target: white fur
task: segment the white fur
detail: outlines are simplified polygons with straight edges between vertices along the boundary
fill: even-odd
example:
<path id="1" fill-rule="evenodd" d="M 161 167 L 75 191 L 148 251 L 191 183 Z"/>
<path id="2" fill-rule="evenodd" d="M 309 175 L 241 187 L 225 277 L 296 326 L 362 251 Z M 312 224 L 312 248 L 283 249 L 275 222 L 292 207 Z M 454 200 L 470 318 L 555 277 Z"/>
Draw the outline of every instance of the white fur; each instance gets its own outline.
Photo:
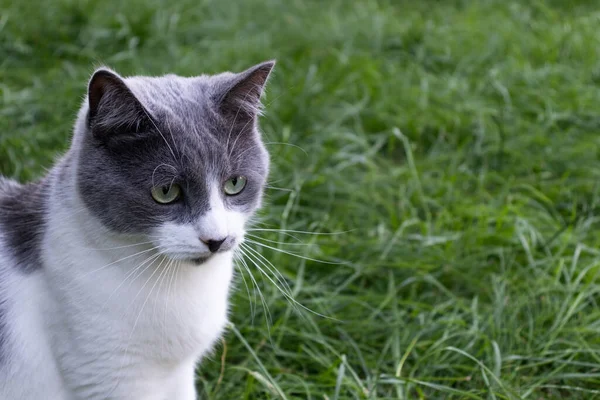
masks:
<path id="1" fill-rule="evenodd" d="M 68 399 L 52 353 L 48 335 L 40 334 L 40 330 L 45 326 L 42 310 L 43 302 L 48 296 L 47 290 L 44 286 L 43 281 L 39 275 L 31 275 L 24 279 L 10 270 L 15 261 L 7 256 L 8 252 L 4 249 L 0 239 L 0 269 L 4 278 L 0 290 L 0 296 L 4 299 L 12 299 L 4 311 L 7 312 L 4 329 L 10 330 L 9 342 L 4 344 L 4 348 L 11 346 L 19 356 L 19 362 L 12 362 L 13 355 L 3 355 L 9 359 L 4 359 L 0 369 L 0 399 L 7 400 L 12 399 Z M 19 343 L 12 339 L 19 338 Z"/>
<path id="2" fill-rule="evenodd" d="M 244 214 L 226 209 L 223 200 L 222 189 L 218 183 L 214 182 L 211 186 L 210 201 L 210 210 L 197 221 L 185 224 L 166 223 L 156 229 L 153 236 L 159 238 L 154 241 L 160 251 L 174 258 L 193 258 L 207 256 L 211 254 L 205 242 L 209 240 L 217 240 L 226 239 L 223 247 L 231 248 L 242 241 L 245 233 L 244 226 L 247 219 Z"/>
<path id="3" fill-rule="evenodd" d="M 12 310 L 11 336 L 18 337 L 23 346 L 18 349 L 19 370 L 0 371 L 0 399 L 103 400 L 107 399 L 160 400 L 195 400 L 194 373 L 196 362 L 209 351 L 222 333 L 227 320 L 228 294 L 233 271 L 231 251 L 218 253 L 199 266 L 161 256 L 149 263 L 148 258 L 156 254 L 151 244 L 135 244 L 148 238 L 137 239 L 118 237 L 108 232 L 84 207 L 75 193 L 66 200 L 53 193 L 50 200 L 49 229 L 43 241 L 43 257 L 45 264 L 42 270 L 24 277 L 15 275 L 14 281 L 0 289 L 11 293 L 1 297 L 14 299 L 16 305 Z M 243 215 L 226 210 L 217 188 L 213 188 L 211 210 L 194 226 L 176 226 L 169 223 L 158 230 L 152 239 L 166 254 L 206 253 L 206 246 L 198 239 L 204 235 L 227 235 L 241 242 L 245 220 Z M 0 247 L 0 268 L 12 262 L 1 255 L 6 254 Z"/>

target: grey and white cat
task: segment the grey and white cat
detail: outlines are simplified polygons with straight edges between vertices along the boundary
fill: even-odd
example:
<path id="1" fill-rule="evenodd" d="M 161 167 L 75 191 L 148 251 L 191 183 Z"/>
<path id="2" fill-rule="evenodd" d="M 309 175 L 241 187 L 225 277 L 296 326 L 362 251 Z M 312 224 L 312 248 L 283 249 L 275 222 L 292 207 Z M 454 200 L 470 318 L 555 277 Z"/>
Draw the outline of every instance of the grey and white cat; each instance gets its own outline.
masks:
<path id="1" fill-rule="evenodd" d="M 78 116 L 70 149 L 41 182 L 22 185 L 0 177 L 0 399 L 62 399 L 195 400 L 194 372 L 196 364 L 222 334 L 227 320 L 228 294 L 233 272 L 233 253 L 244 237 L 246 223 L 259 206 L 268 172 L 269 159 L 258 130 L 261 93 L 275 62 L 265 62 L 239 74 L 229 73 L 188 78 L 176 76 L 123 78 L 107 68 L 96 70 L 89 83 L 88 94 Z"/>

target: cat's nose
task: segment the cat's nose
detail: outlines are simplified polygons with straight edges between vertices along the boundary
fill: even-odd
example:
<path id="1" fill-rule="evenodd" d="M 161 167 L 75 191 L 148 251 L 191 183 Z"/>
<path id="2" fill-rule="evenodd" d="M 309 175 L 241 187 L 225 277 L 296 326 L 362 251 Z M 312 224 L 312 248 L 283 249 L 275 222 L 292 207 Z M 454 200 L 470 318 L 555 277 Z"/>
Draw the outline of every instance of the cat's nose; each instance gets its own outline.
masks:
<path id="1" fill-rule="evenodd" d="M 208 247 L 210 251 L 210 252 L 214 253 L 218 251 L 226 240 L 228 238 L 224 237 L 226 238 L 216 240 L 214 239 L 206 239 L 208 240 L 201 239 L 203 243 L 205 243 Z"/>

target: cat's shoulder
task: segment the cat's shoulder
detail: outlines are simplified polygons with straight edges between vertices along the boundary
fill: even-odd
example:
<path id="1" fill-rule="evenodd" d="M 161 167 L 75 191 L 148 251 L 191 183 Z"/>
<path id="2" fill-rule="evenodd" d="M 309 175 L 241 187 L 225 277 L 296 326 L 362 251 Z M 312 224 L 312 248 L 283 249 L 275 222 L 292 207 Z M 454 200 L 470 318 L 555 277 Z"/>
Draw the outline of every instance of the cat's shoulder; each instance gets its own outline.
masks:
<path id="1" fill-rule="evenodd" d="M 46 215 L 45 192 L 48 186 L 45 180 L 37 182 L 22 184 L 0 176 L 0 235 L 4 244 L 10 251 L 15 262 L 23 272 L 30 272 L 38 269 L 41 264 L 41 242 L 46 223 Z"/>

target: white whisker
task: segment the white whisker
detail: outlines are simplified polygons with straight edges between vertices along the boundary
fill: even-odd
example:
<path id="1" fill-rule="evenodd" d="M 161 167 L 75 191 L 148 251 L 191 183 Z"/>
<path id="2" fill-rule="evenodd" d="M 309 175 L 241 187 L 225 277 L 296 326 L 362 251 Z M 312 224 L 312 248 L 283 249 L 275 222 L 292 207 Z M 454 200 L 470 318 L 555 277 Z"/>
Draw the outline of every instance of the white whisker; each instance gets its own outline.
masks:
<path id="1" fill-rule="evenodd" d="M 308 152 L 303 148 L 297 145 L 291 143 L 281 142 L 265 142 L 262 144 L 267 145 L 281 145 L 288 146 L 299 149 L 300 150 L 307 156 L 308 156 Z"/>
<path id="2" fill-rule="evenodd" d="M 254 238 L 257 240 L 262 240 L 271 243 L 284 245 L 291 246 L 314 246 L 314 244 L 312 243 L 296 243 L 282 242 L 274 240 L 267 239 L 259 236 L 246 233 L 246 236 Z"/>
<path id="3" fill-rule="evenodd" d="M 156 246 L 151 248 L 141 251 L 125 257 L 105 265 L 94 270 L 88 272 L 82 275 L 82 277 L 85 277 L 93 273 L 97 272 L 115 264 L 119 263 L 126 260 L 137 256 L 148 252 L 157 250 Z"/>
<path id="4" fill-rule="evenodd" d="M 239 265 L 241 262 L 240 258 L 243 257 L 243 254 L 238 254 L 240 253 L 236 252 L 234 254 L 234 264 L 237 268 L 239 270 L 239 274 L 244 284 L 248 296 L 250 307 L 251 319 L 252 323 L 254 321 L 255 313 L 254 307 L 256 300 L 256 296 L 254 296 L 254 301 L 252 301 L 252 297 L 250 293 L 249 287 L 245 278 L 244 274 Z"/>
<path id="5" fill-rule="evenodd" d="M 273 279 L 258 265 L 253 258 L 249 257 L 249 253 L 248 256 L 249 258 L 262 274 L 283 294 L 286 299 L 292 303 L 292 306 L 297 306 L 309 312 L 321 317 L 332 320 L 336 320 L 335 318 L 329 317 L 313 310 L 305 306 L 296 300 L 295 299 L 292 294 L 285 291 L 281 289 Z M 291 288 L 290 291 L 291 293 Z"/>
<path id="6" fill-rule="evenodd" d="M 90 250 L 103 251 L 120 249 L 134 247 L 143 245 L 147 244 L 151 244 L 154 242 L 150 241 L 145 242 L 135 243 L 133 244 L 120 246 L 105 248 L 96 248 L 82 247 L 83 249 Z"/>
<path id="7" fill-rule="evenodd" d="M 249 239 L 248 238 L 247 242 L 255 244 L 255 245 L 268 248 L 274 251 L 278 252 L 292 256 L 302 259 L 315 262 L 324 264 L 337 265 L 345 265 L 341 262 L 335 262 L 316 259 L 310 257 L 304 256 L 290 252 L 277 248 Z"/>
<path id="8" fill-rule="evenodd" d="M 285 295 L 291 295 L 292 291 L 288 283 L 278 270 L 274 267 L 272 263 L 269 261 L 256 250 L 247 245 L 242 244 L 243 247 L 251 253 L 245 253 L 247 257 L 259 262 L 272 273 L 276 278 L 285 288 L 285 291 L 276 285 L 277 289 L 281 291 Z"/>
<path id="9" fill-rule="evenodd" d="M 241 111 L 243 103 L 240 103 L 235 115 L 229 131 L 225 148 L 229 151 L 228 158 L 230 158 L 233 150 L 233 147 L 230 152 L 229 145 L 230 138 L 238 116 L 240 111 Z M 243 100 L 245 101 L 248 95 L 248 91 L 245 95 Z M 234 145 L 235 147 L 235 142 Z"/>
<path id="10" fill-rule="evenodd" d="M 162 138 L 169 149 L 175 160 L 177 160 L 177 158 L 173 150 L 163 134 L 160 130 L 156 124 L 153 119 L 143 107 L 142 108 L 142 109 L 145 114 L 155 128 L 158 132 Z"/>
<path id="11" fill-rule="evenodd" d="M 129 336 L 126 343 L 127 343 L 126 347 L 123 353 L 123 362 L 126 359 L 130 344 L 136 328 L 140 318 L 142 314 L 146 304 L 150 297 L 155 286 L 159 279 L 157 279 L 145 299 L 136 318 Z M 132 301 L 134 304 L 136 300 L 148 283 L 156 273 L 156 272 L 160 270 L 162 265 L 166 259 L 164 257 L 159 264 L 154 270 L 150 276 L 145 282 L 136 295 Z M 122 369 L 125 363 L 122 363 L 120 371 Z M 121 375 L 120 373 L 117 375 Z"/>
<path id="12" fill-rule="evenodd" d="M 355 229 L 345 231 L 333 232 L 315 232 L 296 230 L 280 229 L 272 228 L 274 229 L 262 228 L 249 228 L 248 231 L 258 231 L 271 232 L 275 232 L 282 233 L 280 232 L 288 233 L 305 234 L 309 235 L 322 236 L 329 236 L 345 234 L 352 232 L 357 230 Z"/>
<path id="13" fill-rule="evenodd" d="M 244 258 L 240 259 L 240 260 L 244 266 L 257 290 L 258 293 L 265 312 L 265 318 L 267 323 L 267 327 L 270 337 L 270 327 L 272 324 L 272 320 L 268 305 L 257 282 Z M 242 249 L 242 254 L 245 255 L 245 254 Z"/>

